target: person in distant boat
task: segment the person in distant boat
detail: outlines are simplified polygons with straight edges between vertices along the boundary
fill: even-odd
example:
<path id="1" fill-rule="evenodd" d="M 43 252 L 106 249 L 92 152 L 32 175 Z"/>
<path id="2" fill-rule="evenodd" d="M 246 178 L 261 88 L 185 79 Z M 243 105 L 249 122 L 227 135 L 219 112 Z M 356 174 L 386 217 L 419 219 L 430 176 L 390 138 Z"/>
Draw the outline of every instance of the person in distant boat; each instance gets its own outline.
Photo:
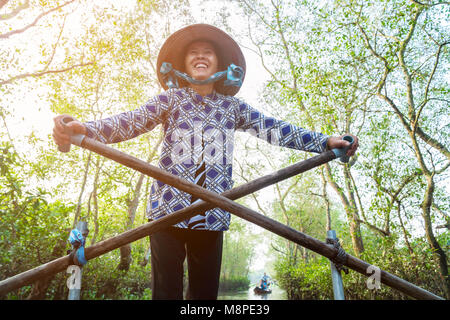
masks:
<path id="1" fill-rule="evenodd" d="M 260 281 L 260 288 L 264 290 L 268 290 L 268 288 L 270 284 L 270 276 L 268 276 L 265 272 L 264 275 Z"/>

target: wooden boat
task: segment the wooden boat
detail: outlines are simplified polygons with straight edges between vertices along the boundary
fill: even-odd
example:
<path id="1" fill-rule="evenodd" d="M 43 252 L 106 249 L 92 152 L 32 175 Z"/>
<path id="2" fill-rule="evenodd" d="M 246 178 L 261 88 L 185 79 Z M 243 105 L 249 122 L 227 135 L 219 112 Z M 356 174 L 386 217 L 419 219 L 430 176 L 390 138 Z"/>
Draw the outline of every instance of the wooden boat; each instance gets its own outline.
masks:
<path id="1" fill-rule="evenodd" d="M 273 291 L 270 289 L 262 289 L 262 288 L 258 286 L 254 288 L 254 293 L 257 294 L 261 294 L 261 295 L 265 294 L 269 294 Z"/>

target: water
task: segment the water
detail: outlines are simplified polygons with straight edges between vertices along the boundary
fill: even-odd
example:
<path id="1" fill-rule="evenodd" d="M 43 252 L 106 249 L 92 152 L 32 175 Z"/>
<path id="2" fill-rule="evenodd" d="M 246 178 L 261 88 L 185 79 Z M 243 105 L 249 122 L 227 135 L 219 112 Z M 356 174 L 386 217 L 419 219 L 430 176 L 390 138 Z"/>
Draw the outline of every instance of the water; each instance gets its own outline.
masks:
<path id="1" fill-rule="evenodd" d="M 272 293 L 268 294 L 260 295 L 256 295 L 253 290 L 255 286 L 251 286 L 248 290 L 236 291 L 219 292 L 218 300 L 287 300 L 287 295 L 285 291 L 280 288 L 276 285 L 271 285 Z"/>

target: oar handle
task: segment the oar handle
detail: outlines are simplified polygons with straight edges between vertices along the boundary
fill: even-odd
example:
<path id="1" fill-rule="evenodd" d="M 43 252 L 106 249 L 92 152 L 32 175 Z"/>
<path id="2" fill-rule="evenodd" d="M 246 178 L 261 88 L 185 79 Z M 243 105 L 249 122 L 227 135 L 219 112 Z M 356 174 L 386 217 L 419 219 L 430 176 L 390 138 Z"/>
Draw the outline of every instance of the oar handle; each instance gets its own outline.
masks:
<path id="1" fill-rule="evenodd" d="M 342 140 L 348 141 L 350 144 L 349 146 L 342 148 L 338 148 L 332 149 L 333 152 L 336 156 L 336 158 L 339 158 L 341 162 L 346 163 L 350 162 L 349 161 L 349 156 L 346 155 L 347 152 L 354 142 L 354 141 L 353 137 L 349 135 L 344 135 L 346 136 L 343 136 Z"/>
<path id="2" fill-rule="evenodd" d="M 69 116 L 65 116 L 61 118 L 60 123 L 63 126 L 64 130 L 65 133 L 71 135 L 73 134 L 72 130 L 68 127 L 67 126 L 68 123 L 75 120 L 73 117 Z M 65 153 L 70 151 L 71 144 L 70 143 L 68 144 L 60 145 L 58 146 L 58 150 Z"/>
<path id="3" fill-rule="evenodd" d="M 76 119 L 71 116 L 65 116 L 61 118 L 60 123 L 63 127 L 66 134 L 70 135 L 70 139 L 71 143 L 63 145 L 58 146 L 58 150 L 65 153 L 70 151 L 71 144 L 74 144 L 78 146 L 81 146 L 81 142 L 82 142 L 85 136 L 80 134 L 74 134 L 73 131 L 66 125 L 69 123 L 76 120 Z"/>

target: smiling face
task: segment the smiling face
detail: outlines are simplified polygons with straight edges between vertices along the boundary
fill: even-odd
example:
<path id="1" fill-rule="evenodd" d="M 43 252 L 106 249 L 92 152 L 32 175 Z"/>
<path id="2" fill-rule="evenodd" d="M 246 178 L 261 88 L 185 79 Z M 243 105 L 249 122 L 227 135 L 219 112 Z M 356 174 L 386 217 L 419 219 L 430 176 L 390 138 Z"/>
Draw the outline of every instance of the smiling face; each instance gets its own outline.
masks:
<path id="1" fill-rule="evenodd" d="M 193 78 L 197 80 L 203 80 L 207 79 L 218 71 L 218 58 L 213 45 L 208 42 L 204 41 L 196 41 L 189 45 L 186 51 L 185 60 L 185 69 L 188 74 Z"/>

